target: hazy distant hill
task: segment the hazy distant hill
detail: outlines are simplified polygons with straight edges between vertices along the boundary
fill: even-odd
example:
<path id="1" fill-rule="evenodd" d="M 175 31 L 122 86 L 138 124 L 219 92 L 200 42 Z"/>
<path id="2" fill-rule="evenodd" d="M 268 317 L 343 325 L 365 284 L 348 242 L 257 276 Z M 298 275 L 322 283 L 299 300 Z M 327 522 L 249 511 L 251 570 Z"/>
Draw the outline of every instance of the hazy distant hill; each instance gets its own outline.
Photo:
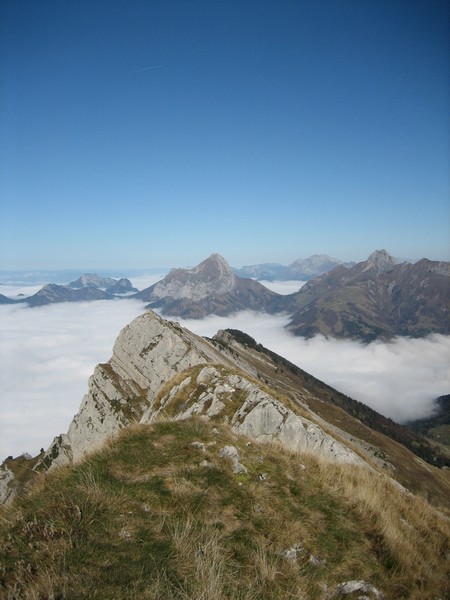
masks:
<path id="1" fill-rule="evenodd" d="M 214 254 L 193 269 L 173 269 L 160 281 L 136 294 L 135 298 L 148 302 L 150 308 L 161 308 L 164 315 L 179 316 L 186 318 L 201 318 L 209 314 L 214 314 L 225 316 L 237 311 L 247 309 L 265 312 L 272 312 L 280 309 L 283 297 L 273 292 L 254 280 L 241 278 L 235 275 L 225 259 L 218 254 Z"/>
<path id="2" fill-rule="evenodd" d="M 16 301 L 2 294 L 0 294 L 0 304 L 12 304 L 16 302 Z"/>
<path id="3" fill-rule="evenodd" d="M 326 255 L 313 255 L 306 259 L 299 259 L 287 266 L 276 263 L 266 263 L 249 266 L 245 266 L 239 269 L 234 269 L 235 274 L 241 277 L 248 277 L 260 280 L 274 281 L 293 280 L 306 281 L 323 274 L 331 270 L 337 266 L 342 265 L 349 267 L 355 263 L 345 263 L 341 260 L 330 257 Z"/>
<path id="4" fill-rule="evenodd" d="M 108 277 L 103 277 L 96 274 L 86 273 L 81 276 L 76 280 L 69 283 L 68 287 L 76 289 L 87 288 L 95 288 L 102 289 L 111 294 L 125 294 L 131 292 L 137 292 L 138 290 L 133 287 L 129 279 L 124 278 L 116 279 Z"/>
<path id="5" fill-rule="evenodd" d="M 397 335 L 420 337 L 433 332 L 445 334 L 450 334 L 450 263 L 423 259 L 414 264 L 406 263 L 396 264 L 395 260 L 384 249 L 373 253 L 367 260 L 349 268 L 341 266 L 326 274 L 309 282 L 298 292 L 287 298 L 287 308 L 293 315 L 288 329 L 297 335 L 311 336 L 317 333 L 339 337 L 355 338 L 368 341 L 378 338 L 390 338 Z"/>
<path id="6" fill-rule="evenodd" d="M 52 283 L 44 286 L 34 295 L 18 300 L 10 299 L 0 295 L 0 304 L 13 303 L 25 303 L 32 307 L 42 306 L 56 303 L 103 300 L 108 300 L 121 295 L 137 291 L 128 279 L 124 278 L 118 279 L 108 278 L 104 278 L 94 274 L 86 274 L 67 285 L 60 285 Z"/>
<path id="7" fill-rule="evenodd" d="M 26 303 L 31 307 L 41 306 L 50 304 L 66 302 L 71 302 L 88 301 L 104 299 L 112 299 L 113 296 L 99 289 L 91 287 L 87 287 L 79 289 L 72 289 L 68 287 L 55 284 L 47 284 L 35 294 L 21 301 Z"/>

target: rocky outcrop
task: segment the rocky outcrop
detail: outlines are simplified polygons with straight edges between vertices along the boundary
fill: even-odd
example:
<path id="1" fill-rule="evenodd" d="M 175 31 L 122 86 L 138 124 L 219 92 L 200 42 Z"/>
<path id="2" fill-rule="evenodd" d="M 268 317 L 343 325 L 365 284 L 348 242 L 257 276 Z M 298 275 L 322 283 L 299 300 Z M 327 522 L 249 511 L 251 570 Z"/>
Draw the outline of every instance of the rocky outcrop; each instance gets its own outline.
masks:
<path id="1" fill-rule="evenodd" d="M 156 299 L 161 299 L 166 297 L 170 297 L 175 300 L 179 300 L 185 298 L 194 302 L 202 300 L 212 294 L 222 295 L 231 291 L 235 284 L 235 277 L 230 267 L 223 257 L 218 254 L 213 254 L 207 259 L 192 269 L 173 269 L 164 279 L 153 286 L 152 295 Z"/>
<path id="2" fill-rule="evenodd" d="M 212 420 L 220 420 L 230 424 L 236 434 L 245 436 L 260 442 L 278 441 L 286 448 L 294 451 L 310 453 L 341 463 L 366 464 L 357 454 L 328 434 L 310 420 L 295 413 L 281 402 L 244 376 L 236 373 L 231 373 L 229 369 L 210 366 L 204 366 L 194 380 L 192 376 L 187 377 L 167 394 L 157 400 L 157 404 L 151 406 L 141 419 L 143 423 L 155 420 L 161 414 L 169 414 L 176 420 L 186 419 L 195 415 Z"/>
<path id="3" fill-rule="evenodd" d="M 15 478 L 13 471 L 8 468 L 6 464 L 3 464 L 0 468 L 0 504 L 7 503 L 13 496 L 14 498 L 15 490 L 12 484 Z"/>
<path id="4" fill-rule="evenodd" d="M 219 451 L 218 455 L 219 457 L 228 459 L 232 465 L 232 469 L 235 474 L 244 473 L 244 474 L 249 473 L 247 469 L 241 462 L 240 464 L 240 459 L 238 451 L 235 446 L 231 445 L 226 445 Z"/>
<path id="5" fill-rule="evenodd" d="M 211 361 L 215 362 L 226 362 L 225 358 L 207 341 L 176 324 L 164 320 L 153 312 L 149 311 L 137 318 L 122 330 L 115 343 L 112 357 L 109 362 L 98 365 L 90 379 L 88 392 L 83 399 L 79 410 L 69 427 L 68 432 L 56 438 L 43 459 L 54 465 L 60 465 L 72 461 L 78 461 L 87 453 L 101 446 L 105 440 L 133 422 L 139 421 L 165 383 L 170 381 L 176 374 L 196 365 Z"/>

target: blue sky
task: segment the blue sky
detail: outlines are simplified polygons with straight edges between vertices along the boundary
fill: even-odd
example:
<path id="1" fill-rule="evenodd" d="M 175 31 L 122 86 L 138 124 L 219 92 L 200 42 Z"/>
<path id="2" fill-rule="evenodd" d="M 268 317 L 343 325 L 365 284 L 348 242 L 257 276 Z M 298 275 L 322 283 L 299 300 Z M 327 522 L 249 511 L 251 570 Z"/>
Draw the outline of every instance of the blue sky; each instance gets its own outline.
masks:
<path id="1" fill-rule="evenodd" d="M 201 1 L 73 0 L 2 0 L 0 12 L 0 269 L 124 269 L 194 265 L 213 252 L 222 253 L 233 266 L 269 261 L 286 263 L 316 253 L 327 253 L 345 260 L 362 260 L 376 248 L 385 248 L 397 257 L 450 259 L 449 153 L 449 2 L 422 0 Z"/>

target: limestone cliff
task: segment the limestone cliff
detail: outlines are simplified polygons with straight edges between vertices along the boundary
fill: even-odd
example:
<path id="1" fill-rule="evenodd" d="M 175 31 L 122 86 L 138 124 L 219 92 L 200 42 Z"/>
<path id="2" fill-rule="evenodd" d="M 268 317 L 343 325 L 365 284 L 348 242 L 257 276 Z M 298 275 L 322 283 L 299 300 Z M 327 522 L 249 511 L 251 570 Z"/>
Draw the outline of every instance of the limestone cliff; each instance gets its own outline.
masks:
<path id="1" fill-rule="evenodd" d="M 101 446 L 106 439 L 131 423 L 138 421 L 151 403 L 165 382 L 169 381 L 178 373 L 199 364 L 210 362 L 227 362 L 225 358 L 207 341 L 174 323 L 163 320 L 151 310 L 137 318 L 122 330 L 115 342 L 111 359 L 106 363 L 97 365 L 90 379 L 88 392 L 83 399 L 79 410 L 69 427 L 68 432 L 56 438 L 47 452 L 44 460 L 49 460 L 52 465 L 60 465 L 72 461 L 77 461 L 90 451 Z"/>

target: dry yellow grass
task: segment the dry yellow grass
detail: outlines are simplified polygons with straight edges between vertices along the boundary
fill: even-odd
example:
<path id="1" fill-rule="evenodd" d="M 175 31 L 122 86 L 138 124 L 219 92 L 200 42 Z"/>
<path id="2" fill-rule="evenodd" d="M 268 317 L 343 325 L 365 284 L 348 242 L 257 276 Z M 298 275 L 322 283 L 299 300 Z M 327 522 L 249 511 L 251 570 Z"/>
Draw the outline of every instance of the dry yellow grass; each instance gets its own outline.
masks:
<path id="1" fill-rule="evenodd" d="M 392 481 L 370 469 L 340 466 L 282 450 L 277 444 L 260 445 L 235 436 L 224 425 L 214 434 L 211 424 L 193 420 L 181 423 L 165 422 L 131 428 L 76 468 L 65 468 L 40 478 L 32 494 L 0 512 L 0 597 L 11 600 L 77 599 L 212 600 L 249 600 L 322 599 L 325 587 L 331 592 L 340 582 L 361 578 L 384 592 L 389 599 L 435 600 L 449 595 L 448 548 L 450 536 L 448 520 L 422 499 L 400 490 Z M 224 444 L 234 444 L 249 473 L 235 475 L 228 460 L 219 458 L 218 451 Z M 295 545 L 300 549 L 296 561 L 288 560 L 284 552 Z M 205 452 L 192 444 L 196 440 L 205 444 Z"/>

